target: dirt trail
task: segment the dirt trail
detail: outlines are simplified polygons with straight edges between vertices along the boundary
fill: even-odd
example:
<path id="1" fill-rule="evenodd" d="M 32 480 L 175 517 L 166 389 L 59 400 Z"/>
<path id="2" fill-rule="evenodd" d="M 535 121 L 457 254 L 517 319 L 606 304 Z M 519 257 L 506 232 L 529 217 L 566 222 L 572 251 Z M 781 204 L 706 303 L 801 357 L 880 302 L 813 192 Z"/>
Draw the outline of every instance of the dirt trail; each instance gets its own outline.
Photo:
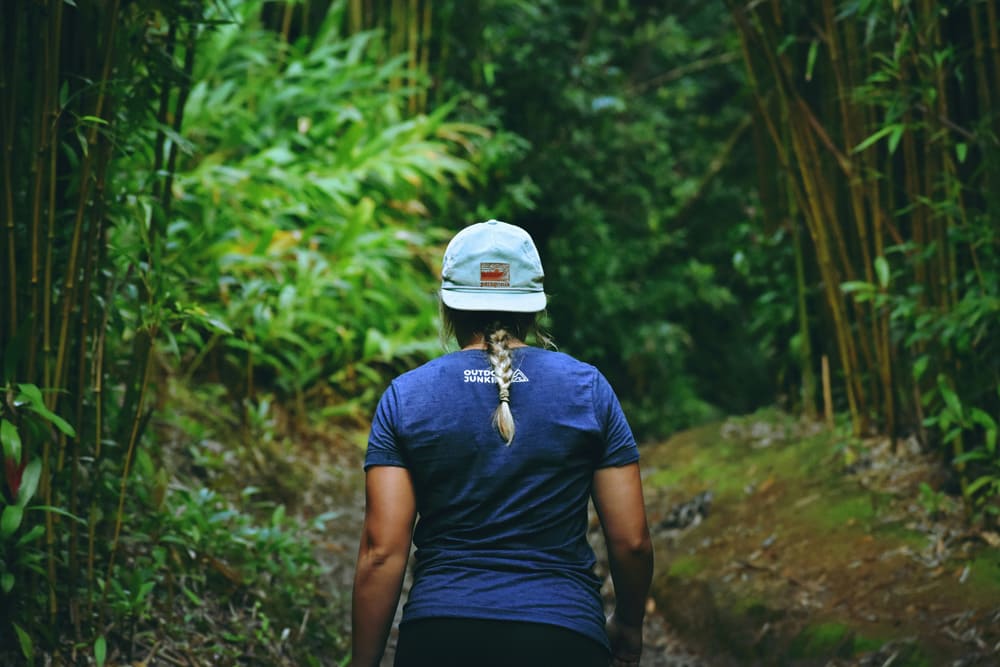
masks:
<path id="1" fill-rule="evenodd" d="M 921 498 L 920 482 L 939 483 L 938 466 L 916 451 L 889 452 L 883 443 L 840 443 L 816 427 L 772 414 L 728 421 L 681 433 L 663 443 L 644 445 L 641 450 L 648 509 L 657 551 L 655 583 L 646 622 L 644 667 L 727 667 L 731 665 L 914 666 L 1000 666 L 1000 554 L 987 543 L 996 535 L 966 527 L 956 502 L 941 493 Z M 330 585 L 343 601 L 343 627 L 349 627 L 349 594 L 363 507 L 363 432 L 344 436 L 348 442 L 322 454 L 312 465 L 313 481 L 304 494 L 303 506 L 311 512 L 337 511 L 321 553 L 330 571 Z M 593 520 L 590 537 L 598 557 L 599 574 L 606 576 L 607 569 L 598 523 Z M 391 665 L 395 628 L 383 665 Z M 611 604 L 611 583 L 605 578 L 605 600 Z"/>
<path id="2" fill-rule="evenodd" d="M 348 442 L 331 450 L 315 454 L 311 468 L 313 479 L 304 493 L 301 506 L 306 514 L 311 515 L 329 511 L 337 512 L 337 519 L 328 523 L 330 532 L 321 547 L 321 556 L 329 571 L 329 584 L 343 602 L 343 627 L 349 628 L 349 599 L 358 538 L 363 517 L 363 474 L 361 468 L 363 457 L 362 440 L 365 434 L 353 433 L 346 436 Z M 688 647 L 667 624 L 652 603 L 645 622 L 644 638 L 646 645 L 642 662 L 643 667 L 714 667 Z M 612 602 L 610 581 L 607 575 L 607 564 L 598 525 L 595 519 L 589 536 L 598 557 L 598 572 L 607 580 L 604 587 L 605 599 L 609 606 Z M 401 601 L 382 666 L 391 667 L 402 605 Z M 407 592 L 404 588 L 403 601 Z"/>

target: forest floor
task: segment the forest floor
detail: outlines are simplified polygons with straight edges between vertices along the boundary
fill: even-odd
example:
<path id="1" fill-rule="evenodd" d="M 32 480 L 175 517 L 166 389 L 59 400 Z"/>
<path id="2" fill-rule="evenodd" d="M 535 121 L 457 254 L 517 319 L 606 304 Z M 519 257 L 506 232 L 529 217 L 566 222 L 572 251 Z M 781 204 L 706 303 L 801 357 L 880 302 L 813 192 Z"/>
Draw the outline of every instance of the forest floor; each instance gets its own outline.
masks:
<path id="1" fill-rule="evenodd" d="M 1000 665 L 1000 535 L 968 524 L 956 500 L 935 489 L 945 482 L 940 466 L 906 442 L 893 449 L 885 441 L 856 441 L 777 413 L 769 412 L 725 421 L 680 433 L 665 442 L 641 446 L 648 512 L 657 552 L 656 574 L 646 622 L 644 667 L 727 667 L 731 665 L 928 666 Z M 344 435 L 344 445 L 323 451 L 311 467 L 312 480 L 303 488 L 302 505 L 309 513 L 333 510 L 338 514 L 320 551 L 330 573 L 330 586 L 348 596 L 363 511 L 363 431 Z M 590 535 L 603 576 L 607 571 L 598 524 L 594 520 Z M 396 632 L 394 627 L 383 665 L 391 665 Z M 606 579 L 605 598 L 611 604 L 611 582 Z"/>
<path id="2" fill-rule="evenodd" d="M 643 460 L 648 510 L 657 550 L 657 573 L 652 596 L 658 612 L 675 633 L 702 652 L 702 660 L 709 665 L 939 666 L 1000 665 L 1000 535 L 992 528 L 967 523 L 960 502 L 940 490 L 949 482 L 939 462 L 921 452 L 915 441 L 860 440 L 770 411 L 679 433 L 665 443 L 646 447 Z"/>

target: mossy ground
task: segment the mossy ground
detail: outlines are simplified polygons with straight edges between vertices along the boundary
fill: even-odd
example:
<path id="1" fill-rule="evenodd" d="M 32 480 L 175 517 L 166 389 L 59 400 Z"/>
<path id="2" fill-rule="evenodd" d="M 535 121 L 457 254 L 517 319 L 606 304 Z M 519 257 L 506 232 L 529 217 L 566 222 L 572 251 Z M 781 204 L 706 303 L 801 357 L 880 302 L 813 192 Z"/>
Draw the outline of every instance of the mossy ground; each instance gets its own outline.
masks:
<path id="1" fill-rule="evenodd" d="M 855 659 L 887 645 L 896 647 L 892 665 L 935 665 L 988 652 L 1000 642 L 1000 555 L 973 536 L 957 514 L 929 520 L 919 502 L 918 483 L 937 474 L 935 464 L 916 455 L 872 464 L 869 476 L 845 473 L 846 462 L 861 460 L 867 445 L 771 411 L 685 432 L 662 444 L 645 446 L 642 453 L 651 523 L 655 526 L 670 507 L 708 489 L 715 495 L 710 513 L 701 524 L 680 532 L 657 531 L 658 571 L 653 597 L 669 622 L 690 626 L 711 647 L 740 658 L 739 664 L 822 664 Z M 710 605 L 712 610 L 693 609 L 697 605 Z"/>

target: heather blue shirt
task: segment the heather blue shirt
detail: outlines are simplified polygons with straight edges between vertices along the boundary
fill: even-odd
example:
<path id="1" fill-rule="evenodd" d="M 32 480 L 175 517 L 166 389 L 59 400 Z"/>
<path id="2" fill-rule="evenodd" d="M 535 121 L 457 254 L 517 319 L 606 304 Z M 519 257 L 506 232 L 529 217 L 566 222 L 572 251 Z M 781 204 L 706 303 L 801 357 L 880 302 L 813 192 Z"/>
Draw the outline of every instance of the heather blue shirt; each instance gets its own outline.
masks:
<path id="1" fill-rule="evenodd" d="M 595 558 L 586 538 L 588 501 L 596 468 L 625 465 L 639 460 L 636 443 L 612 388 L 598 370 L 562 353 L 526 347 L 513 349 L 514 378 L 509 396 L 517 433 L 508 447 L 491 423 L 499 395 L 483 350 L 460 351 L 443 356 L 397 378 L 383 394 L 374 417 L 364 466 L 395 465 L 409 469 L 414 483 L 419 518 L 414 534 L 415 554 L 414 579 L 401 622 L 433 617 L 457 617 L 540 622 L 576 630 L 607 646 L 599 579 L 593 573 Z"/>

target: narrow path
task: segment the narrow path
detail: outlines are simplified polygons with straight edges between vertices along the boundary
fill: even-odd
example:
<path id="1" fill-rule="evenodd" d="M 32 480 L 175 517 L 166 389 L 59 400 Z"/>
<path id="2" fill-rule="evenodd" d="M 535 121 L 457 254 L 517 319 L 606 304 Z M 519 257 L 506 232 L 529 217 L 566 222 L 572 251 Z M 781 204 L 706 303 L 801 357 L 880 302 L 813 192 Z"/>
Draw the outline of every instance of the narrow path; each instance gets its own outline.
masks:
<path id="1" fill-rule="evenodd" d="M 363 517 L 363 475 L 361 466 L 364 453 L 355 445 L 345 443 L 334 451 L 318 452 L 312 457 L 312 484 L 303 492 L 302 511 L 312 516 L 325 512 L 336 512 L 336 518 L 328 523 L 329 532 L 319 550 L 321 560 L 329 572 L 328 585 L 343 608 L 342 612 L 343 628 L 349 628 L 350 595 L 357 544 Z M 646 618 L 644 633 L 645 646 L 642 667 L 714 667 L 685 646 L 683 642 L 667 625 L 652 605 Z M 605 551 L 596 518 L 592 523 L 589 537 L 598 559 L 598 574 L 606 580 L 603 591 L 609 610 L 613 601 Z M 401 602 L 383 661 L 381 667 L 391 667 L 402 604 Z M 404 585 L 403 602 L 409 585 L 408 580 Z"/>

